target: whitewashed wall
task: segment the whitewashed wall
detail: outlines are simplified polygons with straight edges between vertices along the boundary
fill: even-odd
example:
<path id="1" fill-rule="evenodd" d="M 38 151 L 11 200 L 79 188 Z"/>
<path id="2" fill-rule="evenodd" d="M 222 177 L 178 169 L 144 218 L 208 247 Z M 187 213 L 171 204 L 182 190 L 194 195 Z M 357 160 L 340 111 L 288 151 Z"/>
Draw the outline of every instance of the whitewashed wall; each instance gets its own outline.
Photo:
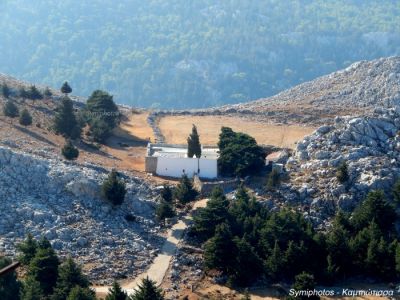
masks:
<path id="1" fill-rule="evenodd" d="M 183 173 L 183 169 L 188 177 L 193 177 L 194 173 L 197 173 L 198 169 L 198 163 L 200 170 L 199 177 L 204 178 L 217 178 L 217 159 L 206 159 L 200 158 L 199 160 L 196 158 L 179 158 L 161 157 L 157 157 L 157 163 L 156 174 L 161 176 L 176 177 L 181 177 Z"/>

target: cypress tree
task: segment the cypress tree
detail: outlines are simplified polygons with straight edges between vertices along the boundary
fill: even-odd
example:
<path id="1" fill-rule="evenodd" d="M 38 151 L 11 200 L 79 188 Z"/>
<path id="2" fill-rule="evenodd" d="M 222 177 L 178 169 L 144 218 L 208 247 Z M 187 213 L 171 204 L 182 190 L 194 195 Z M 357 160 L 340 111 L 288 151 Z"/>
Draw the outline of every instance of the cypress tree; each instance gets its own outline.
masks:
<path id="1" fill-rule="evenodd" d="M 19 123 L 24 126 L 28 126 L 32 124 L 32 117 L 27 109 L 23 109 L 20 114 Z"/>
<path id="2" fill-rule="evenodd" d="M 122 290 L 121 286 L 116 282 L 114 282 L 112 286 L 109 290 L 109 292 L 105 299 L 106 300 L 127 300 L 128 298 L 128 296 L 126 292 Z"/>
<path id="3" fill-rule="evenodd" d="M 126 191 L 126 187 L 124 181 L 118 178 L 118 174 L 117 174 L 116 170 L 112 170 L 107 179 L 103 182 L 102 187 L 102 194 L 105 199 L 109 201 L 114 205 L 121 205 L 123 202 L 125 197 Z"/>
<path id="4" fill-rule="evenodd" d="M 187 140 L 188 146 L 188 151 L 187 155 L 191 158 L 195 156 L 198 158 L 200 158 L 202 153 L 201 146 L 198 133 L 197 131 L 197 127 L 193 124 L 192 128 L 192 132 L 189 136 Z"/>

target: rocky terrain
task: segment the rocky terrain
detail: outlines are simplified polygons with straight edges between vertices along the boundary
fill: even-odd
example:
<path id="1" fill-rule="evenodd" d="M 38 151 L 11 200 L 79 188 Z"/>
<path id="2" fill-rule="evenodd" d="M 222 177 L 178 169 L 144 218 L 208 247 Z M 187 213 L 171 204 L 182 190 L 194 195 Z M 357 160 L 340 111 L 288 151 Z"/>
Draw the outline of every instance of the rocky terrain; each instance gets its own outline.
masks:
<path id="1" fill-rule="evenodd" d="M 365 196 L 370 190 L 381 189 L 387 192 L 388 198 L 392 197 L 390 192 L 394 183 L 400 175 L 400 138 L 399 134 L 400 126 L 400 107 L 387 109 L 375 109 L 370 116 L 358 117 L 336 117 L 333 125 L 322 126 L 297 144 L 297 148 L 291 157 L 283 155 L 282 160 L 285 164 L 289 180 L 282 185 L 280 192 L 281 199 L 288 204 L 300 205 L 307 208 L 306 212 L 318 225 L 339 208 L 348 211 L 354 208 Z M 347 183 L 341 184 L 336 177 L 337 167 L 344 162 L 348 165 L 349 179 Z"/>
<path id="2" fill-rule="evenodd" d="M 100 196 L 100 184 L 107 175 L 108 171 L 97 166 L 89 164 L 81 165 L 60 160 L 40 157 L 36 155 L 24 153 L 1 146 L 0 151 L 0 204 L 2 211 L 0 221 L 0 252 L 11 256 L 16 253 L 16 246 L 28 233 L 32 233 L 34 237 L 39 238 L 43 235 L 47 237 L 61 256 L 70 255 L 81 263 L 92 281 L 98 283 L 109 283 L 115 278 L 135 275 L 143 271 L 155 256 L 161 240 L 157 233 L 159 229 L 153 221 L 155 192 L 144 180 L 124 174 L 128 192 L 124 204 L 120 207 L 114 208 Z M 136 220 L 127 221 L 125 215 L 132 214 Z"/>

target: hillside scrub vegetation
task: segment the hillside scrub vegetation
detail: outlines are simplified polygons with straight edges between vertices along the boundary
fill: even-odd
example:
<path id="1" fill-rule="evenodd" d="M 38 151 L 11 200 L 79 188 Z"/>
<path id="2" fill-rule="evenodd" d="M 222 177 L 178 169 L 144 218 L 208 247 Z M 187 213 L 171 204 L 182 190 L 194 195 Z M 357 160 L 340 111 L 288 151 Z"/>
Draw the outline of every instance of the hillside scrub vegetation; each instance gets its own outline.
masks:
<path id="1" fill-rule="evenodd" d="M 317 284 L 332 284 L 346 278 L 359 277 L 388 282 L 400 278 L 400 247 L 394 225 L 397 216 L 394 206 L 387 201 L 382 191 L 371 191 L 363 202 L 350 214 L 339 211 L 333 221 L 333 225 L 324 232 L 316 231 L 310 222 L 304 218 L 302 214 L 288 208 L 270 212 L 241 187 L 236 191 L 235 200 L 228 201 L 220 187 L 214 190 L 206 207 L 200 209 L 194 217 L 194 223 L 190 230 L 190 234 L 204 245 L 204 263 L 207 270 L 217 270 L 228 277 L 227 283 L 231 285 L 248 286 L 260 279 L 270 283 L 283 281 L 290 282 L 312 276 Z M 298 275 L 305 272 L 309 275 Z"/>
<path id="2" fill-rule="evenodd" d="M 77 95 L 88 96 L 96 88 L 107 90 L 116 96 L 117 102 L 145 107 L 182 108 L 213 106 L 228 103 L 236 103 L 272 95 L 287 88 L 348 66 L 352 62 L 399 54 L 400 10 L 397 1 L 347 0 L 324 1 L 260 0 L 248 2 L 237 0 L 216 2 L 208 0 L 188 1 L 132 0 L 115 3 L 98 0 L 78 2 L 73 0 L 57 1 L 43 0 L 39 2 L 20 0 L 16 1 L 1 1 L 0 8 L 2 15 L 0 22 L 0 51 L 6 59 L 0 60 L 1 71 L 19 78 L 49 86 L 58 86 L 67 77 Z"/>

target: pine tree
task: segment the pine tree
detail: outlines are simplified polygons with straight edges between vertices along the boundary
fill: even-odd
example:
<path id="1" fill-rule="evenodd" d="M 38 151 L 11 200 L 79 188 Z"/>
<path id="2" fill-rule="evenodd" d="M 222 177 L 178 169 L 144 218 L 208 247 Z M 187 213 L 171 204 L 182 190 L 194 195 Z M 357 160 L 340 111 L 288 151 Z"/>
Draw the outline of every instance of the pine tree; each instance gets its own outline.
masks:
<path id="1" fill-rule="evenodd" d="M 32 85 L 27 92 L 28 98 L 34 101 L 37 100 L 43 99 L 43 95 L 41 93 L 36 87 L 35 85 Z"/>
<path id="2" fill-rule="evenodd" d="M 163 200 L 170 203 L 172 202 L 173 194 L 171 187 L 168 185 L 164 185 L 162 190 L 161 190 L 160 194 Z"/>
<path id="3" fill-rule="evenodd" d="M 82 288 L 89 288 L 89 282 L 86 276 L 82 272 L 81 268 L 74 262 L 72 258 L 69 257 L 64 263 L 59 266 L 58 271 L 58 277 L 52 300 L 62 300 L 66 298 L 71 292 L 74 287 L 78 286 Z"/>
<path id="4" fill-rule="evenodd" d="M 71 291 L 66 300 L 96 300 L 95 292 L 93 291 L 89 288 L 83 288 L 79 286 L 75 286 Z"/>
<path id="5" fill-rule="evenodd" d="M 314 290 L 316 284 L 313 275 L 305 272 L 302 272 L 302 273 L 298 275 L 295 277 L 295 281 L 293 285 L 293 289 L 297 291 L 306 290 Z M 315 299 L 319 299 L 319 297 L 317 296 L 310 296 L 304 295 L 306 296 L 299 296 L 298 298 L 303 300 L 304 299 L 309 299 L 313 300 Z"/>
<path id="6" fill-rule="evenodd" d="M 108 294 L 105 299 L 106 300 L 127 300 L 128 298 L 128 296 L 126 292 L 122 290 L 121 286 L 116 282 L 114 282 L 112 286 L 109 290 Z"/>
<path id="7" fill-rule="evenodd" d="M 20 114 L 19 123 L 24 126 L 28 126 L 32 124 L 32 117 L 27 109 L 23 109 Z"/>
<path id="8" fill-rule="evenodd" d="M 72 92 L 72 89 L 68 83 L 69 82 L 64 82 L 60 90 L 62 93 L 66 95 Z"/>
<path id="9" fill-rule="evenodd" d="M 24 265 L 29 265 L 36 253 L 38 248 L 38 244 L 36 240 L 33 238 L 32 234 L 28 233 L 26 240 L 18 245 L 17 244 L 17 249 L 22 253 L 18 256 L 18 260 Z"/>
<path id="10" fill-rule="evenodd" d="M 344 183 L 346 183 L 349 179 L 348 167 L 346 163 L 344 161 L 338 168 L 336 174 L 336 176 L 339 182 L 343 184 Z"/>
<path id="11" fill-rule="evenodd" d="M 204 248 L 204 262 L 207 269 L 216 269 L 228 274 L 229 274 L 231 269 L 234 268 L 234 263 L 236 251 L 235 244 L 233 241 L 232 233 L 228 224 L 224 223 L 217 226 L 215 231 L 215 235 L 205 243 Z"/>
<path id="12" fill-rule="evenodd" d="M 179 183 L 176 187 L 174 191 L 174 196 L 180 203 L 185 204 L 191 201 L 195 200 L 196 196 L 197 198 L 198 193 L 193 187 L 192 181 L 188 178 L 186 174 L 183 174 L 181 178 Z"/>
<path id="13" fill-rule="evenodd" d="M 1 87 L 0 91 L 3 97 L 5 98 L 9 98 L 11 94 L 11 90 L 10 89 L 6 83 L 3 83 L 1 86 Z"/>
<path id="14" fill-rule="evenodd" d="M 19 115 L 19 110 L 17 106 L 15 105 L 14 101 L 10 100 L 9 100 L 4 104 L 3 108 L 3 112 L 5 116 L 12 118 L 18 117 Z"/>
<path id="15" fill-rule="evenodd" d="M 1 276 L 0 279 L 0 299 L 5 300 L 12 300 L 16 299 L 15 296 L 19 294 L 20 287 L 20 283 L 18 282 L 17 277 L 15 271 L 13 271 L 8 273 Z M 1 269 L 11 264 L 12 262 L 9 258 L 1 257 L 0 258 L 0 269 Z"/>
<path id="16" fill-rule="evenodd" d="M 40 283 L 33 278 L 28 276 L 24 281 L 22 287 L 21 296 L 21 300 L 41 300 L 45 299 L 45 296 L 40 284 Z"/>
<path id="17" fill-rule="evenodd" d="M 212 192 L 205 208 L 200 208 L 197 214 L 194 215 L 194 225 L 192 228 L 191 232 L 196 235 L 197 238 L 203 241 L 207 240 L 213 236 L 215 232 L 216 226 L 223 223 L 228 222 L 229 214 L 228 212 L 229 202 L 226 198 L 223 191 L 221 187 L 215 187 Z"/>
<path id="18" fill-rule="evenodd" d="M 31 261 L 29 265 L 28 276 L 37 281 L 38 281 L 42 290 L 45 295 L 49 295 L 52 293 L 57 281 L 58 275 L 58 271 L 59 261 L 57 256 L 52 248 L 48 246 L 48 241 L 44 238 L 40 243 L 35 255 Z"/>
<path id="19" fill-rule="evenodd" d="M 61 152 L 64 157 L 68 160 L 72 160 L 76 159 L 79 155 L 79 151 L 73 144 L 71 140 L 68 140 L 64 146 L 63 147 Z"/>
<path id="20" fill-rule="evenodd" d="M 90 134 L 93 138 L 93 140 L 99 143 L 105 143 L 108 137 L 111 135 L 112 129 L 103 119 L 99 118 L 95 118 L 91 120 L 89 124 L 90 128 Z"/>
<path id="21" fill-rule="evenodd" d="M 156 209 L 156 216 L 158 220 L 163 222 L 166 218 L 171 218 L 175 216 L 175 213 L 171 204 L 171 203 L 162 200 Z"/>
<path id="22" fill-rule="evenodd" d="M 81 134 L 81 128 L 78 123 L 74 112 L 73 103 L 71 99 L 67 97 L 63 97 L 61 103 L 57 109 L 56 115 L 55 115 L 53 127 L 56 133 L 58 133 L 68 138 L 73 138 L 71 139 L 79 138 Z"/>
<path id="23" fill-rule="evenodd" d="M 156 283 L 148 278 L 146 278 L 142 280 L 141 284 L 139 284 L 138 288 L 131 297 L 130 300 L 164 300 L 164 298 L 163 293 L 161 289 L 157 288 Z"/>
<path id="24" fill-rule="evenodd" d="M 188 151 L 187 155 L 191 158 L 195 156 L 200 159 L 202 151 L 198 133 L 197 131 L 197 127 L 193 124 L 192 128 L 192 132 L 189 136 L 187 140 L 188 146 Z"/>
<path id="25" fill-rule="evenodd" d="M 20 98 L 21 97 L 22 99 L 26 99 L 29 98 L 29 94 L 27 90 L 23 87 L 20 87 L 18 93 Z"/>
<path id="26" fill-rule="evenodd" d="M 117 174 L 116 170 L 112 170 L 107 179 L 103 182 L 102 187 L 102 193 L 103 197 L 109 201 L 114 205 L 121 205 L 123 202 L 125 197 L 126 191 L 126 187 L 124 181 L 118 178 L 118 174 Z"/>
<path id="27" fill-rule="evenodd" d="M 282 275 L 281 273 L 283 265 L 283 255 L 279 246 L 278 241 L 279 240 L 275 240 L 274 248 L 273 249 L 271 255 L 267 258 L 266 265 L 267 270 L 268 274 L 271 278 L 275 279 L 279 278 L 280 275 Z"/>

